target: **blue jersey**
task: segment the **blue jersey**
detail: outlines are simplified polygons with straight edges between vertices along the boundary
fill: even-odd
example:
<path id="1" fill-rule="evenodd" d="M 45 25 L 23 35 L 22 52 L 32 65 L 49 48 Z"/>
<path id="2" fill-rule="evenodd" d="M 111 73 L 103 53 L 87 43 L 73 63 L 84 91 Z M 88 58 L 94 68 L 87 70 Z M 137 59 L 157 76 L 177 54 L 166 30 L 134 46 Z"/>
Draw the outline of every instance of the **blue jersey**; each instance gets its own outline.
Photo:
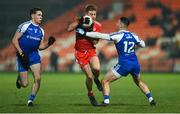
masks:
<path id="1" fill-rule="evenodd" d="M 44 36 L 44 30 L 38 25 L 32 23 L 32 21 L 29 21 L 25 22 L 20 25 L 19 26 L 17 30 L 17 32 L 20 32 L 24 34 L 20 37 L 19 42 L 20 48 L 21 48 L 23 52 L 27 53 L 31 53 L 35 51 L 39 51 L 38 50 L 40 43 Z"/>
<path id="2" fill-rule="evenodd" d="M 38 25 L 32 23 L 32 21 L 28 21 L 26 22 L 25 22 L 18 26 L 17 32 L 19 32 L 23 33 L 19 40 L 19 43 L 20 47 L 24 53 L 28 54 L 29 62 L 29 66 L 32 66 L 30 65 L 41 63 L 40 56 L 38 52 L 39 47 L 40 43 L 44 36 L 44 30 Z M 17 55 L 17 60 L 16 58 L 17 63 L 16 64 L 18 72 L 21 72 L 28 71 L 28 68 L 24 67 L 20 60 L 20 59 Z"/>
<path id="3" fill-rule="evenodd" d="M 128 31 L 118 31 L 120 32 L 116 32 L 109 35 L 110 39 L 111 40 L 115 41 L 115 45 L 118 53 L 118 64 L 114 66 L 112 70 L 115 75 L 119 77 L 120 76 L 127 76 L 129 73 L 133 75 L 134 76 L 139 76 L 140 70 L 140 65 L 139 65 L 137 57 L 135 53 L 135 45 L 137 45 L 139 44 L 141 40 L 139 39 L 137 35 Z"/>
<path id="4" fill-rule="evenodd" d="M 118 63 L 113 67 L 112 72 L 113 72 L 115 76 L 119 77 L 123 76 L 127 76 L 129 73 L 133 75 L 134 76 L 139 76 L 140 70 L 140 65 L 139 65 L 137 57 L 135 53 L 135 46 L 137 45 L 141 47 L 145 47 L 145 44 L 143 40 L 140 40 L 138 36 L 133 33 L 132 33 L 128 31 L 122 30 L 118 32 L 110 33 L 112 34 L 107 34 L 96 32 L 87 32 L 85 33 L 81 28 L 77 28 L 79 29 L 75 30 L 79 32 L 77 33 L 84 34 L 84 32 L 86 36 L 97 39 L 99 38 L 108 40 L 113 41 L 114 41 L 117 51 L 118 55 Z"/>
<path id="5" fill-rule="evenodd" d="M 117 50 L 118 56 L 118 62 L 125 61 L 138 61 L 137 58 L 136 54 L 135 53 L 135 45 L 138 45 L 140 41 L 140 40 L 136 34 L 135 36 L 135 34 L 128 31 L 119 31 L 121 32 L 117 32 L 110 34 L 110 40 L 114 40 L 115 41 L 115 45 Z"/>

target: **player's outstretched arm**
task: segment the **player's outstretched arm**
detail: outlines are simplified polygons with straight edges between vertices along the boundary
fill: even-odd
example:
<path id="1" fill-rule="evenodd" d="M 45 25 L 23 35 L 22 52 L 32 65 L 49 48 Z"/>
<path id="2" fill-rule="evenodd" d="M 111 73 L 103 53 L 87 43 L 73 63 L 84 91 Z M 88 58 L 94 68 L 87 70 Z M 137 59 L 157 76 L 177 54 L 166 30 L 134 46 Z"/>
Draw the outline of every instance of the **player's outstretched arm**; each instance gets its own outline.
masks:
<path id="1" fill-rule="evenodd" d="M 144 48 L 145 46 L 145 42 L 142 40 L 141 39 L 138 45 L 140 47 Z"/>
<path id="2" fill-rule="evenodd" d="M 39 50 L 44 50 L 48 48 L 49 46 L 53 45 L 53 43 L 57 40 L 52 36 L 51 35 L 48 39 L 48 42 L 46 43 L 44 43 L 44 38 L 41 42 L 39 48 Z"/>
<path id="3" fill-rule="evenodd" d="M 82 35 L 84 35 L 88 37 L 90 37 L 96 39 L 101 39 L 110 40 L 110 38 L 109 34 L 102 33 L 96 32 L 85 32 L 82 28 L 78 28 L 77 27 L 76 32 Z"/>
<path id="4" fill-rule="evenodd" d="M 89 37 L 96 39 L 101 39 L 110 40 L 109 34 L 102 33 L 96 32 L 88 32 L 87 31 L 86 36 Z"/>

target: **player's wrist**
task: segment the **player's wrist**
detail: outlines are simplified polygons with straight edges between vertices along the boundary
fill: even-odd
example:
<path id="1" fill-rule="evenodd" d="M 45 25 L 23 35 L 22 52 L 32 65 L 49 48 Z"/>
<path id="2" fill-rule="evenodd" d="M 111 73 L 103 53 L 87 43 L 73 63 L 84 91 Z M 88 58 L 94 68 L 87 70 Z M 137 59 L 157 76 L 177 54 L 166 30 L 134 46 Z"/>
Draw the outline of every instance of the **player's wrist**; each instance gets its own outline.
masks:
<path id="1" fill-rule="evenodd" d="M 22 56 L 23 55 L 23 51 L 18 51 L 19 55 Z"/>
<path id="2" fill-rule="evenodd" d="M 87 32 L 86 30 L 83 35 L 84 36 L 86 36 Z"/>
<path id="3" fill-rule="evenodd" d="M 78 28 L 77 27 L 76 32 L 82 35 L 86 36 L 86 31 L 85 30 L 81 28 Z"/>

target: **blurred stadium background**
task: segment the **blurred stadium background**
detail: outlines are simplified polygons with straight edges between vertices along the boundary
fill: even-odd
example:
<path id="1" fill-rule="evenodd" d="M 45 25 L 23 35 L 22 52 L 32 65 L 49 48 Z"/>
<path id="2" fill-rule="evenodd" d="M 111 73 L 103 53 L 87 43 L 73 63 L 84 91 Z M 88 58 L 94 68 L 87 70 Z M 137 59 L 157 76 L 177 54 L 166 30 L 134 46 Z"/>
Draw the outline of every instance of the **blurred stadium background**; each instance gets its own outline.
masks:
<path id="1" fill-rule="evenodd" d="M 146 43 L 147 47 L 143 49 L 137 49 L 137 53 L 142 67 L 142 71 L 153 72 L 180 72 L 180 4 L 179 0 L 45 0 L 47 1 L 41 0 L 32 1 L 16 0 L 11 1 L 9 0 L 3 0 L 0 4 L 0 15 L 1 13 L 0 22 L 0 71 L 15 71 L 15 50 L 11 44 L 11 40 L 16 30 L 18 25 L 25 21 L 29 20 L 29 9 L 33 7 L 41 7 L 44 12 L 44 21 L 42 26 L 45 30 L 45 36 L 46 38 L 51 35 L 55 36 L 57 38 L 57 42 L 50 48 L 46 50 L 41 52 L 42 60 L 43 71 L 60 71 L 70 72 L 68 71 L 76 72 L 80 71 L 79 67 L 76 63 L 73 52 L 74 52 L 75 35 L 74 32 L 68 33 L 66 30 L 68 24 L 73 21 L 76 16 L 83 14 L 83 10 L 85 5 L 90 3 L 97 5 L 98 11 L 97 20 L 101 22 L 103 26 L 102 32 L 106 32 L 107 33 L 115 31 L 114 26 L 117 18 L 122 16 L 126 16 L 130 18 L 132 23 L 130 26 L 130 30 L 138 34 Z M 101 40 L 97 46 L 97 51 L 100 58 L 101 66 L 103 71 L 105 71 L 111 67 L 116 61 L 116 56 L 117 56 L 115 48 L 112 42 L 103 41 Z"/>

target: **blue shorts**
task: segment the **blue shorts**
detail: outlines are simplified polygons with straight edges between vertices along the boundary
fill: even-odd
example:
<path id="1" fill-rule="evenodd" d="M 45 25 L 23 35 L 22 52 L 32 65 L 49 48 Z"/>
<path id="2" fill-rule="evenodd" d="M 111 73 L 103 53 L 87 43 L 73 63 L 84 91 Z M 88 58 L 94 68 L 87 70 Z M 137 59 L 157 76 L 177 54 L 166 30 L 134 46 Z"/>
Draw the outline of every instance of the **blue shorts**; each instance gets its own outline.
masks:
<path id="1" fill-rule="evenodd" d="M 112 71 L 117 78 L 118 76 L 118 78 L 123 76 L 127 76 L 129 73 L 133 76 L 138 77 L 140 73 L 140 67 L 139 63 L 135 62 L 126 62 L 124 63 L 119 64 L 121 63 L 119 63 L 115 65 L 112 69 Z"/>
<path id="2" fill-rule="evenodd" d="M 41 61 L 40 56 L 38 52 L 33 52 L 29 54 L 29 66 L 32 66 L 30 65 L 41 63 Z M 28 68 L 24 67 L 20 61 L 20 59 L 17 55 L 16 57 L 16 68 L 18 72 L 23 72 L 28 71 Z"/>

